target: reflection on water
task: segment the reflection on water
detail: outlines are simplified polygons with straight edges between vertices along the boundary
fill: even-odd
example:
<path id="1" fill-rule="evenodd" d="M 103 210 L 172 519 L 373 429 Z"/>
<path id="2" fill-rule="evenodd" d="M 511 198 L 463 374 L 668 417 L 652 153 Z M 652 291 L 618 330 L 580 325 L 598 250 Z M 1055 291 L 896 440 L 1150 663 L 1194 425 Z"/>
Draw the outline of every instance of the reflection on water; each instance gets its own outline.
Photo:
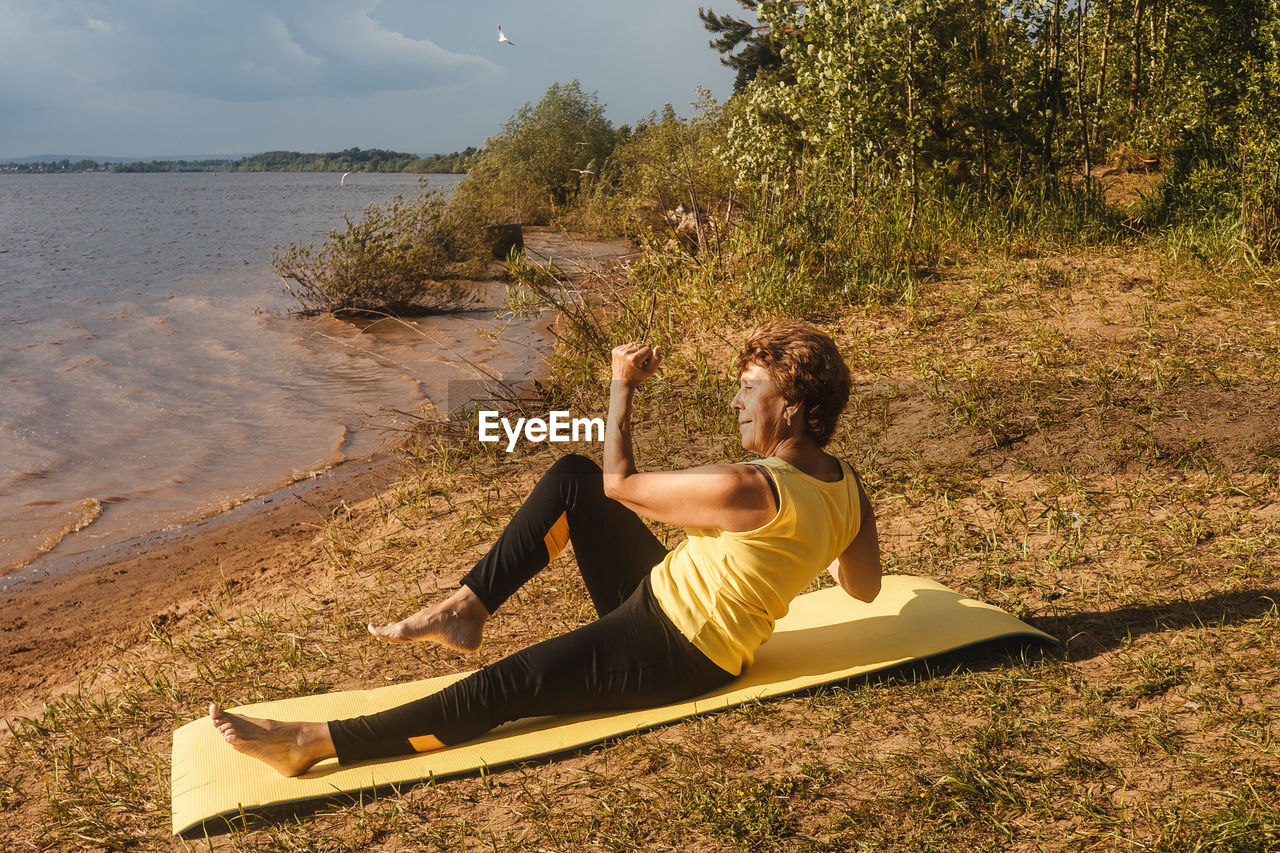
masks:
<path id="1" fill-rule="evenodd" d="M 0 566 L 9 581 L 46 569 L 50 561 L 195 519 L 348 458 L 373 452 L 428 397 L 442 400 L 445 382 L 475 376 L 476 364 L 505 378 L 522 378 L 535 370 L 541 338 L 531 322 L 508 327 L 499 343 L 479 333 L 495 326 L 489 312 L 362 326 L 325 318 L 296 319 L 268 264 L 272 244 L 316 241 L 371 203 L 417 194 L 417 176 L 356 174 L 341 186 L 338 174 L 204 174 L 0 176 Z M 455 178 L 431 178 L 446 190 Z"/>

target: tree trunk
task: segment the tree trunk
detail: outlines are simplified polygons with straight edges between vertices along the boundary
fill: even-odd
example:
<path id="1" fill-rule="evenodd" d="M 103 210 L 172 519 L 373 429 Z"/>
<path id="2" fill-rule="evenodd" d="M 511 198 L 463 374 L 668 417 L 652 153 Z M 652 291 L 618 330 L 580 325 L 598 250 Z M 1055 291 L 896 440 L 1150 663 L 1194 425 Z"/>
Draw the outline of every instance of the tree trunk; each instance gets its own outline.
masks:
<path id="1" fill-rule="evenodd" d="M 914 101 L 914 27 L 909 26 L 907 30 L 907 109 L 909 141 L 910 187 L 910 207 L 907 228 L 908 233 L 913 232 L 917 211 L 918 201 L 916 135 Z"/>
<path id="2" fill-rule="evenodd" d="M 1087 192 L 1092 190 L 1091 161 L 1091 150 L 1089 134 L 1090 124 L 1086 111 L 1084 95 L 1086 50 L 1085 41 L 1085 25 L 1087 18 L 1087 0 L 1077 0 L 1076 66 L 1076 92 L 1083 152 L 1083 167 L 1085 188 Z"/>
<path id="3" fill-rule="evenodd" d="M 1045 96 L 1044 101 L 1047 113 L 1043 144 L 1043 167 L 1046 174 L 1052 176 L 1054 172 L 1053 153 L 1053 140 L 1058 114 L 1062 103 L 1060 57 L 1061 27 L 1061 10 L 1062 0 L 1054 0 L 1047 44 L 1048 57 L 1045 84 Z"/>
<path id="4" fill-rule="evenodd" d="M 1156 79 L 1158 53 L 1156 21 L 1158 8 L 1152 6 L 1147 17 L 1147 61 L 1146 78 L 1149 86 Z M 1167 3 L 1165 8 L 1167 12 Z"/>
<path id="5" fill-rule="evenodd" d="M 978 70 L 977 77 L 980 111 L 980 159 L 983 196 L 987 196 L 989 188 L 989 152 L 988 133 L 989 129 L 987 80 L 988 64 L 991 52 L 985 37 L 985 31 L 979 31 L 974 43 L 975 65 Z"/>
<path id="6" fill-rule="evenodd" d="M 1142 16 L 1144 9 L 1143 0 L 1134 0 L 1133 5 L 1131 41 L 1131 59 L 1128 112 L 1131 117 L 1137 112 L 1139 104 L 1139 89 L 1141 80 L 1142 66 L 1141 56 L 1142 50 Z"/>
<path id="7" fill-rule="evenodd" d="M 1168 32 L 1170 12 L 1170 5 L 1166 2 L 1163 12 L 1162 22 L 1160 31 L 1158 47 L 1160 63 L 1159 75 L 1159 79 L 1162 84 L 1166 77 L 1168 66 Z"/>
<path id="8" fill-rule="evenodd" d="M 1108 62 L 1112 21 L 1112 11 L 1109 6 L 1106 12 L 1100 49 L 1099 66 L 1095 96 L 1095 110 L 1090 131 L 1091 143 L 1096 149 L 1099 121 L 1101 116 Z"/>
<path id="9" fill-rule="evenodd" d="M 1248 181 L 1249 170 L 1248 155 L 1248 149 L 1245 136 L 1245 127 L 1242 123 L 1240 130 L 1240 137 L 1238 148 L 1241 154 L 1240 205 L 1241 212 L 1240 216 L 1241 222 L 1241 240 L 1247 244 L 1253 241 L 1254 235 L 1250 227 Z"/>

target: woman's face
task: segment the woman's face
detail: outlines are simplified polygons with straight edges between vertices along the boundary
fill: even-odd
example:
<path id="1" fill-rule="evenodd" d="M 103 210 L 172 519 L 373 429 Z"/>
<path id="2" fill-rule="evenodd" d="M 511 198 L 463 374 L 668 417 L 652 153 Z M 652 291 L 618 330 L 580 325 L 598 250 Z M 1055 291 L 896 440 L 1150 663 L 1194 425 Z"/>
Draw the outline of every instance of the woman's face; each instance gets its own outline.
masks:
<path id="1" fill-rule="evenodd" d="M 737 415 L 741 444 L 744 449 L 764 454 L 772 452 L 780 440 L 789 430 L 785 423 L 786 400 L 778 393 L 767 368 L 757 364 L 750 364 L 740 374 L 740 388 L 730 404 Z"/>

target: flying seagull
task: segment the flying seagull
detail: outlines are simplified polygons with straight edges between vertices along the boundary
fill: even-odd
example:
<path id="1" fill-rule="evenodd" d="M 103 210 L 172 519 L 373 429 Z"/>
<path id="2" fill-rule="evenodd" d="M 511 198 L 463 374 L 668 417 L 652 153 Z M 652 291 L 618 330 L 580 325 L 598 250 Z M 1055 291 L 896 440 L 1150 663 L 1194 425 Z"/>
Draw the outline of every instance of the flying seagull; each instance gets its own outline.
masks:
<path id="1" fill-rule="evenodd" d="M 512 42 L 507 38 L 502 29 L 501 25 L 498 25 L 497 29 L 498 35 L 498 42 L 503 43 L 510 44 L 514 46 L 514 42 Z"/>
<path id="2" fill-rule="evenodd" d="M 342 175 L 340 185 L 345 185 L 345 179 L 353 172 L 347 172 Z"/>

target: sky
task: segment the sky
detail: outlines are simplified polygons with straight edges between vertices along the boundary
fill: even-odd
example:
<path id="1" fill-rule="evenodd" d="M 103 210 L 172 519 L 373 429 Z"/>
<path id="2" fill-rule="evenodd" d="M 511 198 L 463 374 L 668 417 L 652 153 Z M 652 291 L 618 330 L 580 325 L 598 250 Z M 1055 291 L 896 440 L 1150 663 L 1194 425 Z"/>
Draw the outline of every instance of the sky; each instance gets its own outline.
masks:
<path id="1" fill-rule="evenodd" d="M 524 103 L 536 103 L 551 84 L 578 79 L 586 92 L 596 93 L 614 124 L 632 123 L 669 102 L 685 116 L 701 85 L 722 101 L 731 93 L 733 72 L 721 64 L 698 17 L 694 0 L 348 0 L 0 0 L 0 161 L 38 155 L 139 157 L 247 155 L 269 150 L 325 152 L 360 146 L 429 155 L 482 145 Z M 700 0 L 720 12 L 740 10 L 735 0 Z M 499 24 L 514 45 L 497 42 Z"/>

